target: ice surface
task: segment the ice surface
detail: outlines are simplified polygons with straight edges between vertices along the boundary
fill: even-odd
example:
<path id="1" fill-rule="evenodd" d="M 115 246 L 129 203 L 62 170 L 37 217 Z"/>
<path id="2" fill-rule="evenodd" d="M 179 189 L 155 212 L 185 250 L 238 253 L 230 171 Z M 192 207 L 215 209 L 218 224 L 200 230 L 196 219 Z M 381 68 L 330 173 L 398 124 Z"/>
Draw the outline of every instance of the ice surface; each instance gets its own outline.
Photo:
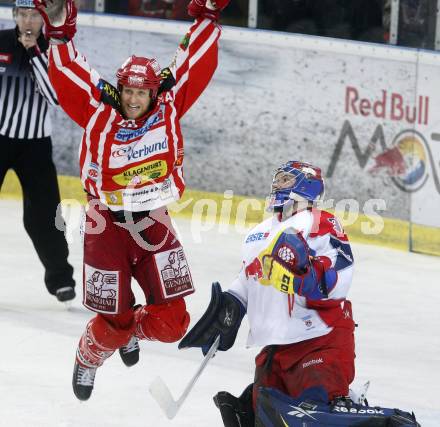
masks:
<path id="1" fill-rule="evenodd" d="M 21 202 L 0 200 L 0 207 L 0 409 L 0 426 L 30 427 L 165 426 L 211 427 L 222 426 L 220 416 L 212 401 L 212 395 L 223 389 L 238 395 L 253 378 L 253 365 L 258 349 L 246 349 L 247 323 L 243 324 L 234 347 L 226 353 L 219 352 L 206 369 L 174 420 L 169 421 L 148 392 L 148 386 L 158 374 L 170 388 L 175 398 L 179 396 L 202 360 L 201 352 L 193 349 L 181 351 L 173 344 L 141 342 L 141 361 L 133 368 L 125 368 L 117 353 L 98 370 L 94 392 L 90 400 L 84 403 L 77 401 L 71 389 L 71 378 L 76 345 L 87 321 L 93 315 L 83 307 L 78 296 L 69 311 L 47 293 L 42 280 L 43 271 L 29 239 L 23 230 Z M 351 294 L 357 327 L 357 385 L 371 380 L 368 397 L 371 404 L 414 410 L 423 427 L 439 427 L 440 420 L 440 258 L 408 253 L 366 245 L 353 244 L 356 268 Z M 242 236 L 234 232 L 220 233 L 217 225 L 197 236 L 195 225 L 186 220 L 178 219 L 177 224 L 198 291 L 187 301 L 193 321 L 198 319 L 208 303 L 212 280 L 220 281 L 225 289 L 240 267 L 239 254 Z M 77 283 L 81 282 L 81 244 L 78 234 L 77 214 L 70 216 L 71 262 L 74 266 Z"/>

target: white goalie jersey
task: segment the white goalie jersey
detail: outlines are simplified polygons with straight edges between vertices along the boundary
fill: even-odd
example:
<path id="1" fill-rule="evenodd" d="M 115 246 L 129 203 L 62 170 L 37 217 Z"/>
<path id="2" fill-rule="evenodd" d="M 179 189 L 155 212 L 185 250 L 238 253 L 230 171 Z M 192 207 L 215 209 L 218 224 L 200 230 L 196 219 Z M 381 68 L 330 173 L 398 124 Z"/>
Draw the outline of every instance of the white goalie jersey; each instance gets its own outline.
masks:
<path id="1" fill-rule="evenodd" d="M 330 213 L 316 209 L 309 209 L 297 213 L 282 222 L 275 216 L 259 224 L 248 233 L 243 244 L 242 268 L 228 291 L 239 299 L 246 308 L 250 327 L 248 346 L 261 346 L 294 343 L 325 335 L 331 331 L 333 326 L 345 317 L 351 316 L 351 310 L 346 309 L 346 297 L 352 281 L 353 265 L 353 257 L 348 240 L 337 219 Z M 260 281 L 263 272 L 259 255 L 272 241 L 279 232 L 292 227 L 303 234 L 313 256 L 325 256 L 329 258 L 338 275 L 336 286 L 332 289 L 327 298 L 314 302 L 303 296 L 286 294 L 271 286 L 263 285 Z"/>

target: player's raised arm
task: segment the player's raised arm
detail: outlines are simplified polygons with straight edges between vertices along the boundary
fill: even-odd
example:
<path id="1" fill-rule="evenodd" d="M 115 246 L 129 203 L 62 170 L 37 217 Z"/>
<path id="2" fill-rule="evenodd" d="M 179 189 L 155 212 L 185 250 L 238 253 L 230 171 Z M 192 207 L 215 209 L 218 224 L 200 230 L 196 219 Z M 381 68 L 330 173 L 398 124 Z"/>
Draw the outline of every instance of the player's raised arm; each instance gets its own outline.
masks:
<path id="1" fill-rule="evenodd" d="M 218 40 L 221 34 L 221 29 L 218 23 L 220 12 L 228 5 L 230 0 L 217 0 L 216 2 L 209 0 L 192 0 L 188 6 L 188 14 L 196 19 L 182 40 L 170 67 L 176 81 L 174 89 L 175 102 L 179 116 L 182 117 L 199 97 L 210 81 L 217 67 L 218 59 Z"/>
<path id="2" fill-rule="evenodd" d="M 91 68 L 84 56 L 78 53 L 72 40 L 76 32 L 77 9 L 73 0 L 34 0 L 34 4 L 46 23 L 46 36 L 50 39 L 49 68 L 49 78 L 57 94 L 59 103 L 68 115 L 81 126 L 85 127 L 89 119 L 99 105 L 101 92 L 98 88 L 100 81 L 98 73 Z"/>

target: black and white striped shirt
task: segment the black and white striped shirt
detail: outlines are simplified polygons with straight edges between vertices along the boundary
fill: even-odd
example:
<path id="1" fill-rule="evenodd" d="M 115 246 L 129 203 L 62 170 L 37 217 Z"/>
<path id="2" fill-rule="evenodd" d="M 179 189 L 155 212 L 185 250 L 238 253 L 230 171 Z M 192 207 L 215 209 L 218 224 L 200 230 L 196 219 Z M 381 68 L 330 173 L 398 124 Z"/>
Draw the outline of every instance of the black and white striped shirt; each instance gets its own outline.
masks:
<path id="1" fill-rule="evenodd" d="M 51 122 L 49 114 L 49 105 L 58 105 L 56 94 L 49 81 L 47 69 L 48 58 L 46 54 L 49 45 L 42 34 L 39 38 L 37 47 L 26 50 L 18 40 L 18 34 L 17 29 L 0 31 L 0 135 L 19 140 L 43 138 L 51 135 Z"/>

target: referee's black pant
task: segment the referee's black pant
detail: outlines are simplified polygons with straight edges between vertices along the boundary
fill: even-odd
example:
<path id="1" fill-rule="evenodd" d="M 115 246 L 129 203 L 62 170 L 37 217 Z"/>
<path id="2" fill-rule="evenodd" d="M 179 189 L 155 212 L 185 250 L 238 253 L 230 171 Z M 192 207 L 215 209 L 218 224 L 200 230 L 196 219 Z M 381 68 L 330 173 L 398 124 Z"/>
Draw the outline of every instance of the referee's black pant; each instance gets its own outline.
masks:
<path id="1" fill-rule="evenodd" d="M 67 262 L 68 252 L 68 247 L 63 231 L 59 231 L 55 225 L 55 219 L 60 197 L 55 166 L 52 159 L 52 145 L 50 137 L 31 140 L 14 140 L 0 135 L 0 189 L 8 169 L 13 169 L 17 175 L 22 187 L 23 195 L 23 217 L 24 227 L 31 239 L 38 255 L 45 269 L 45 284 L 50 294 L 55 294 L 57 289 L 67 286 L 74 286 L 73 273 L 73 267 Z"/>

